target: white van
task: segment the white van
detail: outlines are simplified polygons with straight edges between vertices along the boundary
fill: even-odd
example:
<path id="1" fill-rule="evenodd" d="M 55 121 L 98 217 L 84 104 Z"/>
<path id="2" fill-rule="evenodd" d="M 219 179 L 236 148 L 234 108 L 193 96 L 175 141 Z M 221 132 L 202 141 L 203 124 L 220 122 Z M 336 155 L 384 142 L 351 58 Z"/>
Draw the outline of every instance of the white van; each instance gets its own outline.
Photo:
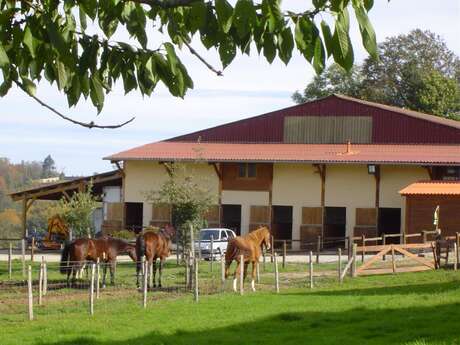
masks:
<path id="1" fill-rule="evenodd" d="M 196 244 L 196 249 L 201 251 L 201 257 L 205 259 L 210 259 L 212 255 L 213 259 L 218 260 L 225 253 L 227 249 L 228 241 L 236 236 L 235 232 L 232 230 L 224 228 L 207 228 L 200 230 L 200 237 L 199 244 Z M 211 237 L 213 240 L 213 244 L 212 253 L 211 252 Z"/>

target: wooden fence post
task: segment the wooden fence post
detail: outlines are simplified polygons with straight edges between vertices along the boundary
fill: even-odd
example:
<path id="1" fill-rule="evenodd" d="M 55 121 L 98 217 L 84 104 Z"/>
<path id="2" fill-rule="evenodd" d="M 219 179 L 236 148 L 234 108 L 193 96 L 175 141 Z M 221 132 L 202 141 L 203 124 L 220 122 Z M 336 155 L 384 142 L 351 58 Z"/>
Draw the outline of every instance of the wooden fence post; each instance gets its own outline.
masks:
<path id="1" fill-rule="evenodd" d="M 357 244 L 353 244 L 352 253 L 352 259 L 353 261 L 351 267 L 350 273 L 352 277 L 356 277 L 356 260 Z"/>
<path id="2" fill-rule="evenodd" d="M 384 232 L 382 235 L 382 245 L 386 245 L 386 235 Z M 383 255 L 382 260 L 385 261 L 386 259 L 386 255 Z"/>
<path id="3" fill-rule="evenodd" d="M 223 255 L 221 255 L 221 281 L 222 291 L 225 291 L 225 256 Z"/>
<path id="4" fill-rule="evenodd" d="M 47 272 L 47 263 L 43 256 L 43 296 L 46 296 L 47 294 L 48 283 Z"/>
<path id="5" fill-rule="evenodd" d="M 244 255 L 240 255 L 240 295 L 243 295 L 244 293 Z"/>
<path id="6" fill-rule="evenodd" d="M 460 264 L 460 233 L 458 232 L 456 232 L 456 241 L 457 251 L 456 255 L 457 259 L 456 258 L 457 262 L 457 266 L 459 266 Z"/>
<path id="7" fill-rule="evenodd" d="M 25 239 L 22 239 L 21 242 L 21 255 L 22 267 L 22 271 L 23 279 L 25 279 L 26 275 L 25 257 Z"/>
<path id="8" fill-rule="evenodd" d="M 149 276 L 148 279 L 149 283 L 148 285 L 153 288 L 154 284 L 153 277 L 153 261 L 149 265 L 148 261 L 146 261 L 147 263 L 148 271 L 147 271 Z"/>
<path id="9" fill-rule="evenodd" d="M 309 281 L 310 289 L 312 289 L 314 284 L 313 283 L 313 255 L 312 251 L 310 251 L 309 256 Z"/>
<path id="10" fill-rule="evenodd" d="M 8 273 L 9 279 L 12 279 L 12 244 L 10 241 L 9 245 L 8 258 Z"/>
<path id="11" fill-rule="evenodd" d="M 348 236 L 348 244 L 347 248 L 348 252 L 348 259 L 349 261 L 352 257 L 352 252 L 353 240 L 352 236 Z"/>
<path id="12" fill-rule="evenodd" d="M 259 285 L 260 281 L 260 269 L 259 265 L 260 267 L 258 260 L 256 263 L 256 281 Z"/>
<path id="13" fill-rule="evenodd" d="M 210 272 L 213 272 L 213 259 L 214 243 L 214 239 L 213 235 L 211 235 L 210 244 Z M 200 251 L 201 253 L 201 248 Z"/>
<path id="14" fill-rule="evenodd" d="M 100 297 L 100 260 L 101 259 L 97 258 L 96 269 L 96 299 L 99 299 Z"/>
<path id="15" fill-rule="evenodd" d="M 454 270 L 456 271 L 458 268 L 458 248 L 457 243 L 454 243 Z"/>
<path id="16" fill-rule="evenodd" d="M 275 277 L 275 287 L 276 293 L 279 293 L 279 277 L 278 264 L 277 255 L 275 252 L 274 259 Z"/>
<path id="17" fill-rule="evenodd" d="M 316 259 L 316 263 L 319 264 L 320 258 L 321 242 L 321 236 L 318 236 L 317 239 L 317 244 Z"/>
<path id="18" fill-rule="evenodd" d="M 202 258 L 202 252 L 201 247 L 202 249 L 201 242 L 201 237 L 199 233 L 198 240 L 198 257 L 200 261 Z"/>
<path id="19" fill-rule="evenodd" d="M 342 264 L 341 260 L 342 252 L 341 248 L 338 248 L 338 272 L 339 282 L 341 283 L 342 268 Z"/>
<path id="20" fill-rule="evenodd" d="M 195 246 L 193 226 L 191 224 L 190 227 L 190 237 L 191 253 L 191 257 L 194 258 L 195 256 Z M 198 249 L 201 251 L 201 248 Z"/>
<path id="21" fill-rule="evenodd" d="M 190 289 L 190 257 L 189 255 L 184 253 L 185 257 L 184 256 L 185 270 L 185 284 L 186 290 Z"/>
<path id="22" fill-rule="evenodd" d="M 39 268 L 39 272 L 38 283 L 39 287 L 38 296 L 38 305 L 40 306 L 42 305 L 43 293 L 43 262 L 41 262 Z"/>
<path id="23" fill-rule="evenodd" d="M 146 308 L 147 304 L 147 294 L 148 288 L 147 290 L 148 284 L 148 268 L 149 270 L 148 264 L 148 260 L 147 262 L 144 258 L 142 265 L 143 264 L 144 269 L 143 270 L 144 273 L 143 278 L 143 308 Z"/>
<path id="24" fill-rule="evenodd" d="M 34 251 L 35 243 L 35 239 L 36 238 L 32 237 L 31 245 L 30 256 L 30 261 L 33 262 L 34 260 Z"/>
<path id="25" fill-rule="evenodd" d="M 194 275 L 195 279 L 194 288 L 194 298 L 195 302 L 198 302 L 199 300 L 199 260 L 196 259 L 198 258 L 194 258 Z"/>
<path id="26" fill-rule="evenodd" d="M 89 298 L 89 307 L 90 315 L 94 315 L 94 292 L 95 274 L 95 265 L 93 262 L 91 265 L 91 272 Z"/>
<path id="27" fill-rule="evenodd" d="M 33 310 L 33 299 L 32 280 L 32 268 L 30 264 L 28 267 L 28 273 L 27 277 L 28 285 L 28 312 L 29 320 L 33 320 L 34 319 Z"/>
<path id="28" fill-rule="evenodd" d="M 283 242 L 283 253 L 282 264 L 283 270 L 286 266 L 286 260 L 287 248 L 287 244 L 285 239 Z"/>
<path id="29" fill-rule="evenodd" d="M 179 238 L 178 231 L 175 231 L 175 235 L 176 249 L 176 265 L 179 266 L 180 259 L 179 256 Z"/>
<path id="30" fill-rule="evenodd" d="M 393 245 L 391 247 L 392 262 L 392 266 L 393 274 L 395 274 L 396 273 L 396 269 L 395 256 Z"/>
<path id="31" fill-rule="evenodd" d="M 365 238 L 365 234 L 362 234 L 362 251 L 361 260 L 364 264 L 365 258 L 365 243 L 366 239 Z"/>
<path id="32" fill-rule="evenodd" d="M 266 269 L 266 258 L 265 247 L 262 252 L 263 256 L 263 270 L 265 273 Z"/>

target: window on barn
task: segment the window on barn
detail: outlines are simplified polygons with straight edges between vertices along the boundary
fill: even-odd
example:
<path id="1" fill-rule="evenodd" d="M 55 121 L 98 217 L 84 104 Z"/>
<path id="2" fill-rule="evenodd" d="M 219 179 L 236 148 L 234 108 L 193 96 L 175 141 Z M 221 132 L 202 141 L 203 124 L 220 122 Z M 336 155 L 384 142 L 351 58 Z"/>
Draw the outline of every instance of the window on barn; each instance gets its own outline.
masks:
<path id="1" fill-rule="evenodd" d="M 437 167 L 434 167 L 434 179 L 439 180 L 459 180 L 460 178 L 460 167 L 454 166 L 441 166 Z"/>
<path id="2" fill-rule="evenodd" d="M 256 164 L 254 163 L 240 163 L 238 168 L 239 170 L 239 175 L 237 175 L 241 178 L 255 178 L 256 176 Z"/>

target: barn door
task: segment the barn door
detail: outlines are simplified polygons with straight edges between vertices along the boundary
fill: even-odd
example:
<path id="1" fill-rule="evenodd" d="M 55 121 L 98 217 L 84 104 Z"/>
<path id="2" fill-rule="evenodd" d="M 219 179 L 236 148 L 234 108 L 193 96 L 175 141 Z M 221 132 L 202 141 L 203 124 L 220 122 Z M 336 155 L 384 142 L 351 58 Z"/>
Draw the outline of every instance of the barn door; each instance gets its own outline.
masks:
<path id="1" fill-rule="evenodd" d="M 364 235 L 369 238 L 370 237 L 378 237 L 377 224 L 377 213 L 376 208 L 356 208 L 356 224 L 354 230 L 354 236 L 360 236 Z"/>
<path id="2" fill-rule="evenodd" d="M 207 227 L 211 228 L 215 228 L 219 227 L 220 223 L 220 209 L 219 205 L 212 205 L 208 210 L 204 216 L 204 218 L 207 224 Z"/>
<path id="3" fill-rule="evenodd" d="M 305 249 L 312 248 L 314 243 L 316 246 L 317 236 L 321 235 L 322 225 L 322 207 L 302 207 L 302 222 L 300 230 L 301 249 Z"/>
<path id="4" fill-rule="evenodd" d="M 250 209 L 250 218 L 249 231 L 252 231 L 263 226 L 270 227 L 270 210 L 269 206 L 251 206 Z"/>
<path id="5" fill-rule="evenodd" d="M 153 204 L 152 207 L 152 219 L 150 223 L 151 226 L 153 226 L 161 228 L 168 224 L 172 223 L 172 209 L 170 205 L 166 204 Z"/>

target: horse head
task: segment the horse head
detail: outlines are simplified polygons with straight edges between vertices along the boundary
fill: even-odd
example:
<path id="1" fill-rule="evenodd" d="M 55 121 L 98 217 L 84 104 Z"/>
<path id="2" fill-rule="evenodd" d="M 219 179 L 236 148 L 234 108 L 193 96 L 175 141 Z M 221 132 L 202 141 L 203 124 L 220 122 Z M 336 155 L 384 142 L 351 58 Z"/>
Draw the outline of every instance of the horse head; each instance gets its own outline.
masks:
<path id="1" fill-rule="evenodd" d="M 159 231 L 166 237 L 170 239 L 172 239 L 173 238 L 176 232 L 175 228 L 172 225 L 168 224 L 167 225 Z"/>
<path id="2" fill-rule="evenodd" d="M 126 251 L 129 256 L 132 260 L 132 261 L 137 262 L 137 259 L 136 246 L 131 244 L 128 244 L 126 247 Z"/>
<path id="3" fill-rule="evenodd" d="M 264 245 L 266 248 L 266 250 L 270 250 L 271 246 L 271 234 L 268 228 L 264 226 L 265 227 L 260 228 L 259 230 L 262 236 L 262 240 L 261 245 Z"/>

